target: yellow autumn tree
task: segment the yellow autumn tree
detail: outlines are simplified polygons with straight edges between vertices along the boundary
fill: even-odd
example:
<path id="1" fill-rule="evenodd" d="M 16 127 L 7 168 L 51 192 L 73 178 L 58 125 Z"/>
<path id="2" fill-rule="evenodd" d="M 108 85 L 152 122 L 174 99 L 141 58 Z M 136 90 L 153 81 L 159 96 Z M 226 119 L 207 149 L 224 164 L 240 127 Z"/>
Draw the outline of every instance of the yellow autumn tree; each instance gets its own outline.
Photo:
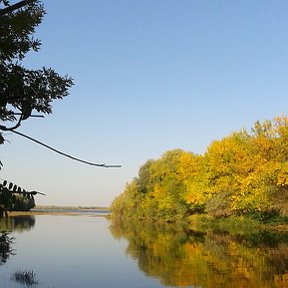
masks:
<path id="1" fill-rule="evenodd" d="M 168 151 L 162 155 L 161 159 L 147 161 L 140 169 L 138 175 L 126 187 L 122 195 L 115 199 L 111 208 L 118 214 L 141 219 L 149 219 L 155 221 L 175 221 L 188 219 L 189 215 L 196 213 L 207 213 L 213 216 L 246 215 L 256 217 L 263 221 L 275 216 L 288 216 L 288 118 L 283 115 L 272 120 L 267 120 L 261 123 L 257 120 L 250 133 L 243 129 L 219 140 L 212 142 L 204 155 L 199 155 L 179 149 Z"/>

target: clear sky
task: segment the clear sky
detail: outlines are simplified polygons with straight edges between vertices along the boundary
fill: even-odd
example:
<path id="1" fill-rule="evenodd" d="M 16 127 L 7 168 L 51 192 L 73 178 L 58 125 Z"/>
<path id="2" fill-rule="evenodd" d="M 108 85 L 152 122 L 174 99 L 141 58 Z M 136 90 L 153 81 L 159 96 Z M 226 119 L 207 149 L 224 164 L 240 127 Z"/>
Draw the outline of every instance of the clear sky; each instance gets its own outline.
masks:
<path id="1" fill-rule="evenodd" d="M 63 0 L 59 1 L 44 1 L 47 14 L 35 33 L 42 42 L 42 49 L 37 53 L 29 53 L 24 65 L 35 68 L 44 66 L 53 68 L 62 75 L 69 74 L 75 82 L 70 95 L 54 104 L 53 114 L 43 119 L 28 119 L 19 130 L 69 154 L 91 161 L 110 164 L 122 164 L 123 168 L 105 169 L 88 166 L 65 158 L 16 135 L 6 133 L 7 143 L 1 147 L 0 158 L 4 165 L 0 176 L 30 190 L 43 191 L 47 196 L 37 196 L 37 204 L 108 206 L 114 198 L 122 192 L 127 182 L 137 175 L 139 167 L 149 159 L 157 159 L 167 150 L 178 148 L 202 154 L 213 140 L 218 139 L 242 128 L 250 128 L 256 120 L 271 119 L 283 113 L 287 114 L 288 100 L 288 1 L 269 0 L 213 1 L 197 0 L 110 0 L 100 1 L 96 0 L 74 1 Z"/>

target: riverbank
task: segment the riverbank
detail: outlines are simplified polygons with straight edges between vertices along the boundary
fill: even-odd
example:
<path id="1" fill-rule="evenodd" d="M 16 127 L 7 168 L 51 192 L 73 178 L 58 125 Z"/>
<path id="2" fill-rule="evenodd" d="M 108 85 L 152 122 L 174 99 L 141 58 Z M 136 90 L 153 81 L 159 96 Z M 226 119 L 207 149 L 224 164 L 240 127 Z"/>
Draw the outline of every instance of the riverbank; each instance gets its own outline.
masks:
<path id="1" fill-rule="evenodd" d="M 87 214 L 95 216 L 106 216 L 110 214 L 110 210 L 106 207 L 90 206 L 41 206 L 40 205 L 28 211 L 16 211 L 8 212 L 9 217 L 10 216 L 31 215 L 51 214 L 52 215 L 83 215 L 83 214 L 87 215 Z"/>

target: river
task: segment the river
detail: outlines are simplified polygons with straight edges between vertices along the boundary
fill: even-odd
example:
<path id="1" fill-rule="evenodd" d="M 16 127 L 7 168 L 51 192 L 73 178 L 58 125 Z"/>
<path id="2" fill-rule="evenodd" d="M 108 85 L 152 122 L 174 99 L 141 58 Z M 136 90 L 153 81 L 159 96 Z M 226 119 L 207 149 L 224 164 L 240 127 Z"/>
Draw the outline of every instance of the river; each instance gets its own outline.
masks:
<path id="1" fill-rule="evenodd" d="M 232 235 L 225 233 L 198 232 L 168 225 L 160 227 L 135 223 L 119 223 L 110 220 L 103 216 L 88 214 L 70 216 L 58 215 L 52 215 L 16 216 L 1 220 L 1 229 L 13 231 L 9 234 L 15 238 L 12 244 L 13 253 L 3 257 L 0 267 L 0 287 L 35 287 L 56 288 L 129 287 L 134 288 L 173 287 L 222 288 L 288 287 L 288 233 L 277 233 L 259 231 Z M 30 272 L 26 278 L 16 277 Z M 29 275 L 34 277 L 32 282 L 20 280 L 29 280 Z"/>

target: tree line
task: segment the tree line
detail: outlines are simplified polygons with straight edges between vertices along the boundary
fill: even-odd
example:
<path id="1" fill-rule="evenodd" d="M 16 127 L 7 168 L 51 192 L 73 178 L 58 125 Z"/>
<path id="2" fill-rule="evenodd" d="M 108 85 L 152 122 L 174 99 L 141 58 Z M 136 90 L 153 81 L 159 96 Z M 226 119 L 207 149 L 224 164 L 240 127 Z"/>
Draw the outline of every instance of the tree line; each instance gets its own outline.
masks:
<path id="1" fill-rule="evenodd" d="M 138 176 L 126 185 L 124 192 L 114 200 L 111 206 L 114 216 L 170 222 L 188 220 L 191 215 L 198 213 L 204 213 L 216 217 L 226 217 L 234 215 L 239 216 L 243 215 L 255 218 L 262 221 L 267 221 L 273 217 L 288 217 L 288 117 L 283 115 L 272 120 L 266 120 L 261 123 L 257 121 L 249 132 L 244 128 L 220 140 L 213 141 L 203 155 L 177 149 L 165 152 L 160 159 L 147 161 L 139 170 Z"/>

